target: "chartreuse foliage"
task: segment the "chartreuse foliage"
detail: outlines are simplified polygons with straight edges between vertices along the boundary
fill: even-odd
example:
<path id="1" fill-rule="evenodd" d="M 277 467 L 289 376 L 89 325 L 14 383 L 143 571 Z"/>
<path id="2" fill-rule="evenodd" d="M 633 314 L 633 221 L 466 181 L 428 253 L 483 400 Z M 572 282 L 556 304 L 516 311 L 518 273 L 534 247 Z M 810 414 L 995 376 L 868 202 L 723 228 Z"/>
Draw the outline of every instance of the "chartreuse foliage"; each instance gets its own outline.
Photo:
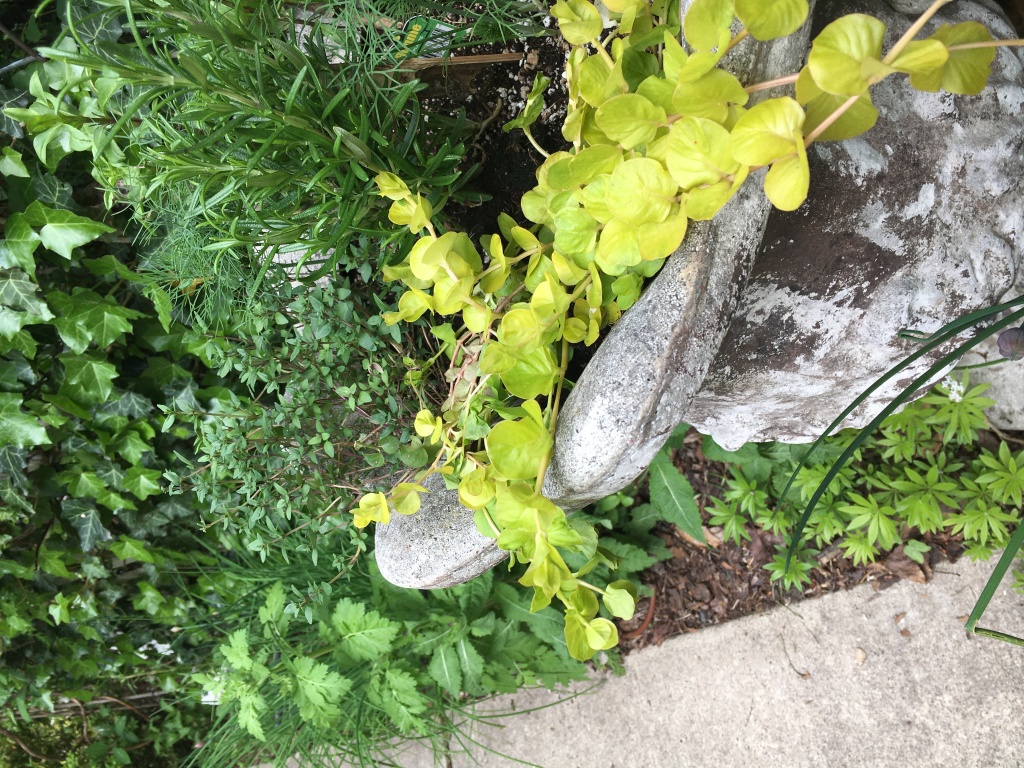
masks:
<path id="1" fill-rule="evenodd" d="M 983 26 L 971 23 L 945 27 L 922 41 L 913 39 L 943 1 L 937 1 L 887 53 L 882 51 L 883 23 L 858 13 L 831 22 L 815 40 L 804 70 L 774 83 L 744 85 L 722 66 L 730 49 L 748 35 L 762 41 L 790 34 L 805 22 L 808 6 L 800 0 L 698 0 L 680 23 L 676 2 L 619 0 L 606 4 L 617 23 L 606 33 L 599 11 L 587 0 L 558 0 L 551 10 L 572 50 L 566 64 L 570 103 L 562 132 L 572 149 L 549 154 L 537 173 L 537 186 L 521 199 L 528 227 L 502 215 L 498 233 L 482 238 L 478 248 L 464 233 L 439 231 L 432 223 L 432 204 L 390 171 L 375 176 L 381 195 L 392 200 L 388 218 L 420 236 L 402 262 L 385 268 L 385 276 L 406 285 L 397 311 L 384 315 L 387 323 L 409 322 L 431 313 L 448 362 L 449 396 L 438 410 L 423 410 L 414 422 L 417 434 L 440 449 L 432 463 L 390 495 L 375 493 L 362 498 L 356 523 L 387 522 L 392 511 L 414 512 L 425 476 L 438 471 L 476 514 L 478 528 L 512 553 L 512 562 L 530 563 L 520 582 L 533 589 L 535 610 L 559 600 L 566 612 L 566 639 L 573 654 L 582 660 L 616 643 L 615 627 L 605 616 L 631 616 L 633 603 L 585 580 L 593 566 L 615 563 L 583 521 L 571 520 L 541 492 L 573 344 L 593 345 L 603 329 L 637 300 L 643 283 L 683 241 L 689 221 L 713 218 L 752 172 L 764 168 L 764 193 L 778 209 L 794 210 L 806 199 L 809 181 L 806 147 L 817 139 L 853 137 L 871 127 L 877 114 L 870 102 L 870 87 L 892 74 L 909 73 L 912 87 L 972 94 L 983 88 L 996 44 Z M 795 94 L 748 105 L 749 94 L 768 86 L 796 84 Z M 541 110 L 540 80 L 516 125 L 525 129 Z M 863 517 L 867 536 L 892 538 L 874 510 Z M 575 570 L 566 563 L 569 555 L 582 555 L 585 563 Z M 681 25 L 689 48 L 678 42 Z"/>
<path id="2" fill-rule="evenodd" d="M 809 517 L 803 535 L 806 542 L 788 561 L 784 545 L 767 568 L 786 588 L 809 583 L 814 553 L 835 544 L 857 565 L 869 564 L 901 544 L 908 557 L 920 563 L 928 549 L 927 536 L 943 531 L 962 534 L 969 558 L 984 559 L 1007 544 L 1013 527 L 1021 520 L 1024 483 L 1024 452 L 1014 450 L 1003 440 L 995 451 L 979 446 L 978 431 L 989 427 L 983 411 L 995 402 L 983 396 L 988 384 L 971 386 L 968 371 L 960 377 L 950 377 L 926 395 L 885 420 L 877 434 L 867 438 L 837 474 L 829 480 L 829 469 L 858 433 L 852 429 L 825 440 L 811 453 L 808 447 L 775 443 L 749 444 L 734 452 L 726 452 L 705 437 L 704 452 L 709 459 L 731 464 L 722 499 L 712 498 L 711 524 L 721 526 L 725 537 L 737 543 L 750 538 L 748 527 L 752 525 L 789 540 L 805 505 L 827 480 L 828 484 Z M 789 486 L 790 475 L 798 469 L 794 482 Z"/>

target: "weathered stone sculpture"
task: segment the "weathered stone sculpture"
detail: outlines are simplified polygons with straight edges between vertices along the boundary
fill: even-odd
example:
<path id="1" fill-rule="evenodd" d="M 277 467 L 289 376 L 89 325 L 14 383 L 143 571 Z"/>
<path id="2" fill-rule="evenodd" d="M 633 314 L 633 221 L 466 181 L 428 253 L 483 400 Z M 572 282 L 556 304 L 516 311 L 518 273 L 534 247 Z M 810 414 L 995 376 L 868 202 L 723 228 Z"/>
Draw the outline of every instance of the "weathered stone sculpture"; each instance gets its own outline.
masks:
<path id="1" fill-rule="evenodd" d="M 730 449 L 750 440 L 811 441 L 872 382 L 916 348 L 898 335 L 903 328 L 930 332 L 966 312 L 996 303 L 1012 286 L 1020 264 L 1024 222 L 1024 69 L 1015 51 L 1000 48 L 986 90 L 976 98 L 915 92 L 893 77 L 871 91 L 881 118 L 867 135 L 839 144 L 814 144 L 809 152 L 812 182 L 808 201 L 792 214 L 769 210 L 756 175 L 712 222 L 696 224 L 639 301 L 608 334 L 562 409 L 544 493 L 566 509 L 575 509 L 622 488 L 642 472 L 679 422 L 689 422 Z M 403 586 L 436 587 L 458 583 L 498 563 L 505 556 L 475 530 L 471 511 L 460 508 L 453 490 L 426 496 L 424 510 L 377 529 L 377 559 L 385 577 Z M 807 50 L 809 29 L 785 40 L 737 47 L 746 82 L 762 81 L 797 71 Z M 909 19 L 878 0 L 857 5 L 829 0 L 814 10 L 814 31 L 841 14 L 863 10 L 882 19 L 890 30 L 887 48 Z M 994 6 L 962 2 L 941 11 L 932 24 L 980 20 L 998 37 L 1015 37 L 1012 29 Z M 862 426 L 941 354 L 923 359 L 858 409 L 845 425 Z M 441 535 L 450 545 L 446 550 L 430 546 L 430 537 Z"/>

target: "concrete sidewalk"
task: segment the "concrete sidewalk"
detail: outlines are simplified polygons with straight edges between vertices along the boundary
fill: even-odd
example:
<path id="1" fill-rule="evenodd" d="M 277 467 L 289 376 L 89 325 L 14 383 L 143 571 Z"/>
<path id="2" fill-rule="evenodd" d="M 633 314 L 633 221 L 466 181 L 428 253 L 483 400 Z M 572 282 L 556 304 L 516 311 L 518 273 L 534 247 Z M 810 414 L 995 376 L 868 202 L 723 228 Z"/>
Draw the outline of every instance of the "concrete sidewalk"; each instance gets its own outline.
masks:
<path id="1" fill-rule="evenodd" d="M 1024 766 L 1024 649 L 991 639 L 969 636 L 961 629 L 995 564 L 962 562 L 940 566 L 933 581 L 925 586 L 905 581 L 881 592 L 865 586 L 685 635 L 628 656 L 626 676 L 608 679 L 595 691 L 559 705 L 474 726 L 470 735 L 480 743 L 452 757 L 452 768 L 514 766 L 517 760 L 549 768 L 612 768 L 806 766 L 944 766 Z M 1024 597 L 1009 588 L 1009 575 L 984 616 L 982 625 L 1024 636 Z M 536 708 L 560 698 L 544 690 L 505 696 L 479 709 L 479 714 Z M 435 765 L 433 759 L 415 749 L 395 757 L 398 764 L 412 768 Z"/>

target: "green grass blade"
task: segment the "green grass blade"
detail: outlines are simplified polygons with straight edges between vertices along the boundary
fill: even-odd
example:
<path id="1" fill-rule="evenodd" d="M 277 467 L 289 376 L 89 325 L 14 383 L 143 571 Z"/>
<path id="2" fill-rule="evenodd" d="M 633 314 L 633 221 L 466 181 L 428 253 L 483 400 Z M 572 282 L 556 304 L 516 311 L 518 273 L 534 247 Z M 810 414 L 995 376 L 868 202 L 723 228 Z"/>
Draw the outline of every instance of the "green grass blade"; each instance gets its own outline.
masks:
<path id="1" fill-rule="evenodd" d="M 968 632 L 1005 641 L 1015 645 L 1024 646 L 1024 639 L 994 630 L 978 627 L 977 624 L 986 609 L 1009 568 L 1024 542 L 1024 524 L 1018 524 L 1017 528 L 1007 545 L 1003 553 L 969 617 L 965 627 Z"/>

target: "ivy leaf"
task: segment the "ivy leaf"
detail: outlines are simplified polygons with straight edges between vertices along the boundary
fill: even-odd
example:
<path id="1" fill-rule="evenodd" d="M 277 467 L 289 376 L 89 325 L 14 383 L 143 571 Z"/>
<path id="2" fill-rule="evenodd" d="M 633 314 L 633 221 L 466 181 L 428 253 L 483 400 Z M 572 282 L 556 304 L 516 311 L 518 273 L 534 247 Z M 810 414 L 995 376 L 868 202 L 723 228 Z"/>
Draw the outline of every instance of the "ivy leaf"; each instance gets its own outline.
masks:
<path id="1" fill-rule="evenodd" d="M 104 348 L 118 340 L 123 334 L 132 332 L 131 319 L 137 319 L 143 316 L 140 312 L 121 306 L 110 296 L 101 296 L 93 291 L 79 287 L 74 289 L 71 295 L 61 292 L 52 292 L 46 297 L 58 316 L 54 324 L 65 343 L 76 353 L 83 353 L 90 343 L 95 343 L 99 348 Z"/>
<path id="2" fill-rule="evenodd" d="M 68 211 L 48 208 L 37 201 L 30 204 L 25 211 L 26 220 L 35 227 L 41 227 L 39 232 L 43 245 L 70 260 L 73 250 L 94 240 L 103 234 L 116 231 L 111 227 Z"/>
<path id="3" fill-rule="evenodd" d="M 22 212 L 15 212 L 10 215 L 5 225 L 5 238 L 0 249 L 0 268 L 9 267 L 19 267 L 30 276 L 34 277 L 35 271 L 35 262 L 33 255 L 41 239 L 25 218 Z"/>
<path id="4" fill-rule="evenodd" d="M 156 561 L 154 557 L 146 548 L 144 543 L 121 534 L 118 541 L 111 544 L 110 547 L 115 556 L 122 560 L 134 560 L 145 563 L 155 563 Z"/>
<path id="5" fill-rule="evenodd" d="M 21 154 L 11 147 L 4 147 L 0 156 L 0 172 L 5 176 L 12 177 L 29 178 L 30 174 L 27 169 L 21 157 Z"/>
<path id="6" fill-rule="evenodd" d="M 454 698 L 458 698 L 462 691 L 462 674 L 459 659 L 454 649 L 449 645 L 443 645 L 435 648 L 432 659 L 428 667 L 428 671 L 431 677 Z"/>
<path id="7" fill-rule="evenodd" d="M 62 501 L 61 508 L 64 516 L 78 533 L 81 546 L 83 552 L 89 552 L 100 542 L 109 541 L 112 537 L 111 533 L 103 526 L 99 513 L 95 506 L 87 502 L 73 499 Z"/>
<path id="8" fill-rule="evenodd" d="M 880 20 L 861 14 L 851 14 L 842 17 L 826 26 L 815 39 L 808 57 L 807 65 L 816 84 L 825 92 L 843 96 L 852 96 L 864 93 L 872 83 L 881 79 L 881 73 L 876 69 L 881 65 L 882 45 L 886 27 Z"/>
<path id="9" fill-rule="evenodd" d="M 704 542 L 702 523 L 693 488 L 689 482 L 673 464 L 665 453 L 659 453 L 650 466 L 650 497 L 652 505 L 656 508 L 663 518 L 697 540 Z"/>
<path id="10" fill-rule="evenodd" d="M 735 13 L 743 25 L 756 40 L 765 41 L 790 35 L 802 26 L 807 19 L 809 8 L 807 0 L 735 0 Z"/>
<path id="11" fill-rule="evenodd" d="M 20 395 L 8 393 L 0 393 L 0 445 L 4 445 L 24 448 L 51 444 L 50 439 L 47 435 L 45 427 L 41 425 L 38 418 L 22 409 L 23 400 Z"/>
<path id="12" fill-rule="evenodd" d="M 141 500 L 162 493 L 162 488 L 159 481 L 162 475 L 160 471 L 139 466 L 132 466 L 125 474 L 121 487 Z"/>
<path id="13" fill-rule="evenodd" d="M 26 325 L 48 321 L 54 318 L 47 305 L 38 297 L 36 284 L 29 279 L 27 274 L 17 269 L 0 269 L 0 335 L 9 340 Z"/>
<path id="14" fill-rule="evenodd" d="M 118 376 L 117 369 L 94 353 L 82 355 L 62 355 L 58 358 L 64 366 L 65 378 L 58 391 L 83 405 L 97 404 L 105 402 L 113 390 L 113 380 Z"/>
<path id="15" fill-rule="evenodd" d="M 342 647 L 349 656 L 358 661 L 373 661 L 390 651 L 401 625 L 380 615 L 377 611 L 367 611 L 365 605 L 347 598 L 342 598 L 338 602 L 331 619 L 332 627 L 341 636 Z"/>
<path id="16" fill-rule="evenodd" d="M 989 47 L 960 50 L 948 50 L 952 46 L 992 41 L 992 36 L 988 29 L 978 22 L 968 21 L 951 26 L 943 25 L 932 36 L 921 42 L 937 41 L 947 48 L 948 59 L 941 68 L 925 72 L 911 72 L 910 86 L 923 91 L 934 92 L 941 89 L 954 94 L 975 95 L 985 87 L 996 53 L 995 48 Z"/>

